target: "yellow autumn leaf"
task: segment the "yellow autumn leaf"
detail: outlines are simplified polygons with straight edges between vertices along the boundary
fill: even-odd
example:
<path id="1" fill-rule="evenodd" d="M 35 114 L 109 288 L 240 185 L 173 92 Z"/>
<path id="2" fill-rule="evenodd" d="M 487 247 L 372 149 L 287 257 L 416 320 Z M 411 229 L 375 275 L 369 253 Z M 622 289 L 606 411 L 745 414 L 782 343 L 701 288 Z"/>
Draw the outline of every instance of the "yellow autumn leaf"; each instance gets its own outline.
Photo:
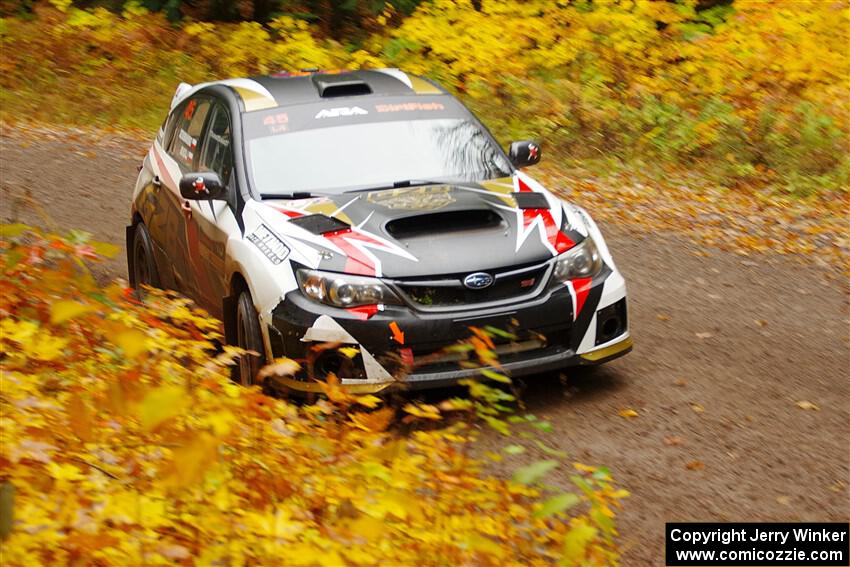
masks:
<path id="1" fill-rule="evenodd" d="M 88 406 L 78 393 L 74 393 L 68 401 L 67 410 L 68 420 L 72 431 L 82 442 L 87 442 L 92 440 L 94 427 L 93 418 Z"/>
<path id="2" fill-rule="evenodd" d="M 20 343 L 28 342 L 39 330 L 39 325 L 31 321 L 25 320 L 17 320 L 10 318 L 4 318 L 0 323 L 0 338 Z"/>
<path id="3" fill-rule="evenodd" d="M 36 336 L 29 341 L 23 343 L 23 351 L 28 357 L 44 361 L 51 361 L 55 360 L 64 354 L 64 350 L 70 341 L 69 338 L 58 337 L 45 333 L 43 333 Z"/>
<path id="4" fill-rule="evenodd" d="M 383 521 L 366 514 L 364 514 L 349 523 L 350 528 L 353 533 L 358 534 L 372 541 L 378 541 L 387 530 Z"/>
<path id="5" fill-rule="evenodd" d="M 171 487 L 180 488 L 186 487 L 201 481 L 210 466 L 215 460 L 218 443 L 215 438 L 207 434 L 201 433 L 194 437 L 184 446 L 174 450 L 172 460 L 166 472 L 166 484 Z"/>
<path id="6" fill-rule="evenodd" d="M 69 463 L 65 463 L 49 462 L 46 467 L 51 476 L 58 481 L 73 481 L 82 480 L 84 477 L 80 469 L 76 465 Z"/>
<path id="7" fill-rule="evenodd" d="M 93 306 L 80 303 L 73 300 L 64 300 L 53 303 L 50 310 L 51 314 L 51 323 L 55 325 L 61 324 L 69 320 L 92 311 L 95 309 Z"/>
<path id="8" fill-rule="evenodd" d="M 353 347 L 340 347 L 337 351 L 349 358 L 353 358 L 359 354 L 359 348 Z"/>
<path id="9" fill-rule="evenodd" d="M 639 416 L 638 412 L 631 408 L 626 408 L 619 410 L 618 415 L 625 418 L 634 418 Z"/>
<path id="10" fill-rule="evenodd" d="M 369 413 L 364 412 L 360 412 L 349 414 L 350 419 L 355 426 L 365 431 L 378 432 L 384 431 L 388 427 L 395 415 L 395 410 L 391 408 L 383 408 Z"/>
<path id="11" fill-rule="evenodd" d="M 148 338 L 146 334 L 136 329 L 127 327 L 127 328 L 116 333 L 110 337 L 111 341 L 122 349 L 124 353 L 128 358 L 133 359 L 137 357 L 148 350 L 147 345 Z"/>
<path id="12" fill-rule="evenodd" d="M 420 404 L 408 403 L 401 409 L 412 416 L 433 420 L 438 420 L 442 418 L 439 409 L 435 406 L 427 404 Z"/>
<path id="13" fill-rule="evenodd" d="M 589 525 L 585 519 L 577 519 L 572 522 L 569 530 L 564 538 L 563 549 L 565 556 L 572 559 L 577 565 L 582 564 L 583 560 L 586 556 L 588 546 L 595 538 L 597 533 L 597 529 Z"/>
<path id="14" fill-rule="evenodd" d="M 371 409 L 376 407 L 383 402 L 379 397 L 372 395 L 365 395 L 356 397 L 356 403 L 360 405 Z"/>
<path id="15" fill-rule="evenodd" d="M 139 419 L 142 429 L 146 431 L 153 430 L 167 420 L 172 418 L 184 411 L 191 401 L 184 388 L 176 385 L 165 385 L 149 392 L 139 406 Z"/>

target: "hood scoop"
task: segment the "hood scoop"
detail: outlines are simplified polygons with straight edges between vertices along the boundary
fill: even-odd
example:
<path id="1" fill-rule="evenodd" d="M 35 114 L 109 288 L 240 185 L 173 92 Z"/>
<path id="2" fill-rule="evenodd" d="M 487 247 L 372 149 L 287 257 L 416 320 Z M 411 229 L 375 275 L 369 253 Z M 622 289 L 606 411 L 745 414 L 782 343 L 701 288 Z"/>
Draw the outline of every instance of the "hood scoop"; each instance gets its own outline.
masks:
<path id="1" fill-rule="evenodd" d="M 350 225 L 338 219 L 322 214 L 313 214 L 294 218 L 288 221 L 314 234 L 319 235 L 344 230 L 350 228 Z"/>
<path id="2" fill-rule="evenodd" d="M 535 192 L 515 192 L 510 194 L 515 200 L 519 209 L 550 209 L 549 203 L 545 196 L 541 193 Z"/>
<path id="3" fill-rule="evenodd" d="M 392 220 L 386 223 L 384 230 L 391 236 L 399 240 L 404 240 L 422 236 L 445 235 L 486 230 L 503 229 L 507 227 L 503 218 L 491 209 L 474 209 L 470 210 L 457 210 L 404 217 Z"/>

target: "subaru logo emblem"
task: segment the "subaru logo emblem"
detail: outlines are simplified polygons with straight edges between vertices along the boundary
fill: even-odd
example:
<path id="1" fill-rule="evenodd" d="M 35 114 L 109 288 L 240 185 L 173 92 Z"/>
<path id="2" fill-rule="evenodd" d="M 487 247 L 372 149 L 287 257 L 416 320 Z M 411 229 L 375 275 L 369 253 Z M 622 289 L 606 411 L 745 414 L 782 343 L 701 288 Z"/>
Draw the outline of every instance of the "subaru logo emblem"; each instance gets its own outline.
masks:
<path id="1" fill-rule="evenodd" d="M 464 286 L 470 289 L 483 289 L 488 287 L 493 284 L 494 280 L 493 276 L 487 273 L 482 272 L 478 272 L 466 276 L 463 281 Z"/>

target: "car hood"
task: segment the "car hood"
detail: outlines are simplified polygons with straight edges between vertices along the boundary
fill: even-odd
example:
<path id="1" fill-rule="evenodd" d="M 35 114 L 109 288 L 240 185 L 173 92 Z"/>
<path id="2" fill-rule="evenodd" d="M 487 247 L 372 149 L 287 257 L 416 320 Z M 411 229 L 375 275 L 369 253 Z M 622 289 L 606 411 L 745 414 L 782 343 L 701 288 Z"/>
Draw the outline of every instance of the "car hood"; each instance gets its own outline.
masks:
<path id="1" fill-rule="evenodd" d="M 574 226 L 559 200 L 532 182 L 516 176 L 483 182 L 445 185 L 439 184 L 406 188 L 368 191 L 304 200 L 263 200 L 263 218 L 273 224 L 272 229 L 286 238 L 290 245 L 307 257 L 318 257 L 318 269 L 374 276 L 396 278 L 420 277 L 488 271 L 542 262 L 576 244 L 584 237 Z M 517 193 L 537 194 L 524 196 Z"/>

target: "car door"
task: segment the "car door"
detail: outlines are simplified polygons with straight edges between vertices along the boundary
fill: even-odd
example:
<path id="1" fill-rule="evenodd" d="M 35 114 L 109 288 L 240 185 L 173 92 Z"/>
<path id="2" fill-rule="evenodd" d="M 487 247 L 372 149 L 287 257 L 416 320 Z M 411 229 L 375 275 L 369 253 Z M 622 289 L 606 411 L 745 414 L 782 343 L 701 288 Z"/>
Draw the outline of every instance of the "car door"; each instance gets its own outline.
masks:
<path id="1" fill-rule="evenodd" d="M 179 182 L 183 175 L 195 171 L 199 157 L 199 142 L 212 106 L 212 99 L 200 96 L 191 98 L 175 109 L 178 113 L 174 130 L 169 139 L 161 167 L 169 175 L 161 175 L 160 181 L 166 190 L 161 191 L 163 222 L 158 239 L 170 261 L 174 288 L 197 300 L 201 299 L 195 293 L 187 243 L 188 233 L 187 222 L 192 213 L 191 204 L 180 195 Z"/>
<path id="2" fill-rule="evenodd" d="M 239 230 L 233 211 L 226 200 L 208 200 L 190 202 L 191 213 L 186 216 L 186 240 L 188 263 L 191 269 L 193 295 L 205 309 L 215 316 L 222 317 L 222 299 L 227 295 L 225 267 L 226 246 L 229 235 Z M 231 194 L 238 189 L 233 171 L 234 158 L 231 135 L 233 122 L 225 105 L 214 100 L 197 150 L 196 170 L 200 172 L 211 171 L 217 173 L 223 184 Z"/>

